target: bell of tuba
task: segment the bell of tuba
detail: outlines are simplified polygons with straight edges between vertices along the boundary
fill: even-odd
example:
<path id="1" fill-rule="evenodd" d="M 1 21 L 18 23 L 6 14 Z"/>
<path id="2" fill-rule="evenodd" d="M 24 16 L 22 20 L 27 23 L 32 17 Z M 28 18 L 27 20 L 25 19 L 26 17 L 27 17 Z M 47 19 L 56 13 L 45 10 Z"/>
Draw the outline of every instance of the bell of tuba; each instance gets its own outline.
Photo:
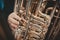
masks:
<path id="1" fill-rule="evenodd" d="M 20 15 L 21 20 L 19 21 L 19 25 L 18 26 L 13 32 L 16 40 L 44 40 L 45 37 L 48 30 L 48 28 L 50 24 L 53 17 L 54 13 L 56 10 L 57 3 L 54 7 L 48 7 L 46 10 L 45 9 L 48 2 L 48 0 L 16 0 L 15 3 L 14 12 L 16 12 L 19 17 Z M 48 16 L 48 11 L 49 11 L 52 10 L 50 14 Z M 45 12 L 43 11 L 45 10 Z"/>

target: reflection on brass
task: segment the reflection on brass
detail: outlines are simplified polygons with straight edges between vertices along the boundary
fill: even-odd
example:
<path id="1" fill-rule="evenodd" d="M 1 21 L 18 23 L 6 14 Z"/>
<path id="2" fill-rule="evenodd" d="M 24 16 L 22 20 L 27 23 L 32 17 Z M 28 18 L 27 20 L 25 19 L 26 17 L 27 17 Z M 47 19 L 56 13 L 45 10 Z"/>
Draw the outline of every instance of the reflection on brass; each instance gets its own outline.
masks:
<path id="1" fill-rule="evenodd" d="M 56 8 L 57 7 L 57 2 L 56 5 L 54 7 L 49 7 L 45 10 L 45 13 L 43 12 L 46 6 L 48 1 L 47 0 L 17 0 L 15 2 L 14 12 L 16 12 L 18 16 L 19 14 L 20 18 L 22 19 L 19 21 L 20 24 L 18 26 L 13 32 L 16 39 L 16 40 L 44 40 L 45 36 L 47 36 L 45 35 L 47 32 L 48 31 L 48 28 L 50 24 L 56 10 L 57 10 L 58 13 L 58 10 Z M 49 11 L 51 11 L 51 13 L 48 15 Z M 24 4 L 24 1 L 26 1 L 25 4 Z M 23 12 L 21 13 L 21 11 Z M 26 5 L 24 6 L 24 5 Z M 52 10 L 52 11 L 51 10 Z"/>

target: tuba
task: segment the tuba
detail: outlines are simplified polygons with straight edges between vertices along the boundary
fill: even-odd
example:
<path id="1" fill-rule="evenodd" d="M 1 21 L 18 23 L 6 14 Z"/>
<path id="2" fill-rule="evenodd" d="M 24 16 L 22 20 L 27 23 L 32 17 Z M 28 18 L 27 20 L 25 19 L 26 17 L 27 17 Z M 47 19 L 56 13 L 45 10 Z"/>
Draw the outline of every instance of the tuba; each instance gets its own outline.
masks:
<path id="1" fill-rule="evenodd" d="M 52 7 L 49 6 L 48 8 L 47 5 L 50 0 L 15 0 L 14 12 L 18 13 L 16 14 L 22 19 L 19 21 L 19 25 L 18 26 L 13 32 L 14 35 L 16 40 L 44 40 L 46 36 L 46 34 L 51 23 L 52 18 L 54 17 L 54 13 L 57 12 L 58 12 L 57 5 L 57 3 L 55 1 L 55 0 L 54 1 L 54 3 L 55 5 Z M 22 13 L 21 14 L 21 12 L 22 12 Z"/>

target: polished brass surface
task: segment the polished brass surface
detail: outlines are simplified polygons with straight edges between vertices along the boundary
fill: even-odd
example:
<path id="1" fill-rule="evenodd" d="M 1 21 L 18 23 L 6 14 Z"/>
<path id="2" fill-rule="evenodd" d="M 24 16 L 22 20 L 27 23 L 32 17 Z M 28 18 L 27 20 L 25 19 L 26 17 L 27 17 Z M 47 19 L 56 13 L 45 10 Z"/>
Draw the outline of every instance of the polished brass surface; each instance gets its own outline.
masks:
<path id="1" fill-rule="evenodd" d="M 14 12 L 16 12 L 18 16 L 19 14 L 20 18 L 22 19 L 19 21 L 20 24 L 18 26 L 13 32 L 14 32 L 15 37 L 17 40 L 44 40 L 45 37 L 48 30 L 48 28 L 50 26 L 52 18 L 53 19 L 53 17 L 58 17 L 54 15 L 55 12 L 58 12 L 58 9 L 57 9 L 57 3 L 54 3 L 55 5 L 53 7 L 48 7 L 47 9 L 46 6 L 48 2 L 48 0 L 16 0 L 16 2 L 15 2 Z M 26 1 L 25 4 L 24 4 L 24 1 Z M 20 12 L 23 11 L 23 13 Z M 50 10 L 50 13 L 49 13 Z M 44 11 L 44 10 L 46 10 Z M 24 5 L 25 5 L 25 6 Z"/>

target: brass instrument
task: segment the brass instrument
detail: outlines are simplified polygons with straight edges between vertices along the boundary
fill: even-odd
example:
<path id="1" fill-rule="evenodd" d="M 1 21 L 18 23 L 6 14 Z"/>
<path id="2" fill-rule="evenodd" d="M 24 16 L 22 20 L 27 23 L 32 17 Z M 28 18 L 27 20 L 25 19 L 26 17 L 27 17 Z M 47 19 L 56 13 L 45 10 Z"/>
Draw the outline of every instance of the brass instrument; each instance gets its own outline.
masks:
<path id="1" fill-rule="evenodd" d="M 44 14 L 43 11 L 45 8 L 47 4 L 48 0 L 16 0 L 15 3 L 14 12 L 18 13 L 16 14 L 20 16 L 21 20 L 20 19 L 18 27 L 13 31 L 14 33 L 14 37 L 15 35 L 16 40 L 44 40 L 46 34 L 48 30 L 48 28 L 50 24 L 53 17 L 54 13 L 56 10 L 57 3 L 54 7 L 51 7 L 47 8 L 46 12 Z M 51 10 L 52 10 L 50 14 L 51 15 L 48 15 L 48 11 Z M 25 6 L 24 8 L 23 4 L 24 6 L 24 1 L 26 1 Z M 23 13 L 19 12 L 22 11 L 23 11 Z"/>

